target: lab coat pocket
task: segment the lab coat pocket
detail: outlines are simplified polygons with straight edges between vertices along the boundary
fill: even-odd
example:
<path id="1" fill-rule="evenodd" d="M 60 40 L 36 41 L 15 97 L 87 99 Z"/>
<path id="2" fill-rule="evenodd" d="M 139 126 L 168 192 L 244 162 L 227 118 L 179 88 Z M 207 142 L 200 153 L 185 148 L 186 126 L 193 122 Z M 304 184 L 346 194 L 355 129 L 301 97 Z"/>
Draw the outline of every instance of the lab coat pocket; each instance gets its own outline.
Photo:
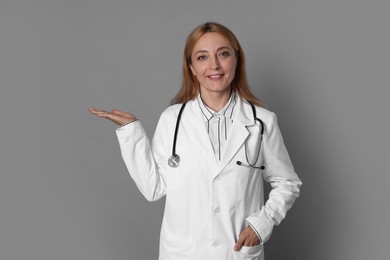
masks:
<path id="1" fill-rule="evenodd" d="M 263 246 L 264 245 L 260 244 L 259 245 L 247 247 L 248 246 L 243 246 L 238 253 L 240 257 L 241 260 L 259 260 L 263 250 Z"/>
<path id="2" fill-rule="evenodd" d="M 195 254 L 196 248 L 195 243 L 189 240 L 185 240 L 169 237 L 163 236 L 161 237 L 160 246 L 160 258 L 162 259 L 175 260 L 195 260 Z"/>

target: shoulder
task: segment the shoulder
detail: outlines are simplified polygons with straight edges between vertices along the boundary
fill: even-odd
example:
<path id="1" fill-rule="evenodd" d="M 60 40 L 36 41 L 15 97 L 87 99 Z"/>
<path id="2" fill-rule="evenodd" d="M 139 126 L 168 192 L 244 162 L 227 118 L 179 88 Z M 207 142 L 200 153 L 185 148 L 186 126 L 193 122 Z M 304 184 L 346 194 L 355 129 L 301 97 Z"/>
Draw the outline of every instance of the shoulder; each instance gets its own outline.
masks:
<path id="1" fill-rule="evenodd" d="M 273 123 L 276 121 L 276 117 L 275 113 L 271 111 L 266 108 L 254 105 L 256 113 L 256 116 L 268 125 Z M 244 112 L 249 115 L 251 115 L 253 114 L 252 105 L 247 101 L 243 99 L 242 101 L 243 107 Z"/>
<path id="2" fill-rule="evenodd" d="M 265 108 L 256 106 L 255 105 L 257 116 L 263 120 L 268 122 L 272 122 L 276 120 L 276 114 L 273 112 Z"/>
<path id="3" fill-rule="evenodd" d="M 180 104 L 175 104 L 168 107 L 162 112 L 161 116 L 168 119 L 173 118 L 177 118 L 183 106 L 183 103 L 178 103 Z M 191 115 L 191 118 L 194 114 L 195 112 L 195 115 L 198 108 L 198 107 L 196 99 L 191 99 L 193 100 L 188 100 L 185 104 L 185 113 Z"/>
<path id="4" fill-rule="evenodd" d="M 181 104 L 175 104 L 168 107 L 162 112 L 162 114 L 167 115 L 173 114 L 177 114 L 182 106 L 184 104 L 179 103 Z"/>
<path id="5" fill-rule="evenodd" d="M 168 107 L 161 113 L 160 120 L 165 120 L 169 121 L 172 120 L 176 120 L 178 116 L 179 112 L 182 107 L 183 104 L 175 104 Z"/>

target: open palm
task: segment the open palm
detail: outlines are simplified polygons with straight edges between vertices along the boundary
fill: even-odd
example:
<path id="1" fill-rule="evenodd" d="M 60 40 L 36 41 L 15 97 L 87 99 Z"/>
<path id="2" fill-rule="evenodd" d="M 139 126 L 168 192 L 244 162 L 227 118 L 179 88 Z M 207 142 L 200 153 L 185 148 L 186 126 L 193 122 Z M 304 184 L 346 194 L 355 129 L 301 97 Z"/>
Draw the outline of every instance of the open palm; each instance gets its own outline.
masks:
<path id="1" fill-rule="evenodd" d="M 115 109 L 110 112 L 105 111 L 100 109 L 93 108 L 89 108 L 88 111 L 93 114 L 99 117 L 105 118 L 113 122 L 118 125 L 121 125 L 126 124 L 135 120 L 136 120 L 136 117 L 133 115 L 129 113 L 125 112 Z"/>

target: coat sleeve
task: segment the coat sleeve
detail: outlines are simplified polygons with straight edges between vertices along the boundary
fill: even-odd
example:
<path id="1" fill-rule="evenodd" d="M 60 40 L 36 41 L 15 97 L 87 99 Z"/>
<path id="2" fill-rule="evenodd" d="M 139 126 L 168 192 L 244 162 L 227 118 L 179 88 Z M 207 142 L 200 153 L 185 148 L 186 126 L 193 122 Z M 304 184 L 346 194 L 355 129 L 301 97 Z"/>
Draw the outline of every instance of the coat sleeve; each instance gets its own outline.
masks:
<path id="1" fill-rule="evenodd" d="M 120 147 L 122 157 L 126 165 L 128 172 L 145 198 L 150 201 L 156 201 L 163 197 L 166 193 L 166 187 L 163 176 L 163 173 L 166 167 L 166 163 L 163 161 L 164 147 L 166 147 L 162 136 L 164 132 L 164 123 L 163 116 L 161 116 L 157 126 L 156 131 L 151 144 L 140 121 L 136 121 L 132 123 L 117 128 L 116 132 Z"/>
<path id="2" fill-rule="evenodd" d="M 271 190 L 268 199 L 262 208 L 258 211 L 246 218 L 247 223 L 255 230 L 262 240 L 262 243 L 266 242 L 270 237 L 274 226 L 279 224 L 285 217 L 287 212 L 291 207 L 299 194 L 302 183 L 295 172 L 282 138 L 275 114 L 271 113 L 271 118 L 265 128 L 263 143 L 264 147 L 263 148 L 265 164 L 265 169 L 263 173 L 264 180 L 271 184 Z"/>

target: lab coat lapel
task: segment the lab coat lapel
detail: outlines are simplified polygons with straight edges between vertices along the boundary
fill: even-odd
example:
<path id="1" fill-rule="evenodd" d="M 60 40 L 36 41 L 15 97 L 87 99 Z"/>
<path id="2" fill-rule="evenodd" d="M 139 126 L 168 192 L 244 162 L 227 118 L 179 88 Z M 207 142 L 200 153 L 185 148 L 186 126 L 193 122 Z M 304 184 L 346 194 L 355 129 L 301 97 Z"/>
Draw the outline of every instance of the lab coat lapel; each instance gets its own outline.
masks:
<path id="1" fill-rule="evenodd" d="M 249 134 L 249 133 L 245 125 L 242 124 L 242 122 L 235 122 L 232 124 L 232 128 L 225 146 L 222 152 L 221 161 L 219 162 L 217 175 L 221 172 L 232 159 L 242 145 L 244 145 L 245 141 Z"/>
<path id="2" fill-rule="evenodd" d="M 236 111 L 234 112 L 232 128 L 229 133 L 227 141 L 223 149 L 221 159 L 218 166 L 218 170 L 215 176 L 221 173 L 226 166 L 234 159 L 234 157 L 240 148 L 244 145 L 246 140 L 249 135 L 249 130 L 248 132 L 247 126 L 255 124 L 252 111 L 250 105 L 246 103 L 238 96 L 238 101 Z"/>
<path id="3" fill-rule="evenodd" d="M 186 126 L 190 128 L 190 132 L 194 142 L 202 152 L 204 157 L 210 166 L 210 170 L 213 178 L 220 174 L 227 165 L 234 157 L 237 152 L 244 144 L 249 134 L 247 127 L 254 124 L 253 113 L 249 104 L 245 102 L 239 97 L 237 97 L 237 101 L 236 110 L 233 114 L 233 123 L 228 135 L 228 139 L 222 152 L 221 161 L 217 162 L 210 139 L 209 135 L 205 126 L 205 123 L 196 99 L 188 101 L 182 121 Z M 198 160 L 201 158 L 194 158 L 194 160 Z"/>
<path id="4" fill-rule="evenodd" d="M 216 161 L 212 145 L 206 128 L 205 123 L 198 104 L 196 99 L 188 101 L 186 109 L 188 113 L 185 117 L 185 119 L 183 114 L 183 122 L 186 126 L 190 128 L 190 133 L 193 139 L 192 141 L 197 145 L 200 151 L 202 151 L 203 155 L 209 163 L 216 167 L 218 162 Z M 194 158 L 194 160 L 201 159 L 199 158 Z"/>

